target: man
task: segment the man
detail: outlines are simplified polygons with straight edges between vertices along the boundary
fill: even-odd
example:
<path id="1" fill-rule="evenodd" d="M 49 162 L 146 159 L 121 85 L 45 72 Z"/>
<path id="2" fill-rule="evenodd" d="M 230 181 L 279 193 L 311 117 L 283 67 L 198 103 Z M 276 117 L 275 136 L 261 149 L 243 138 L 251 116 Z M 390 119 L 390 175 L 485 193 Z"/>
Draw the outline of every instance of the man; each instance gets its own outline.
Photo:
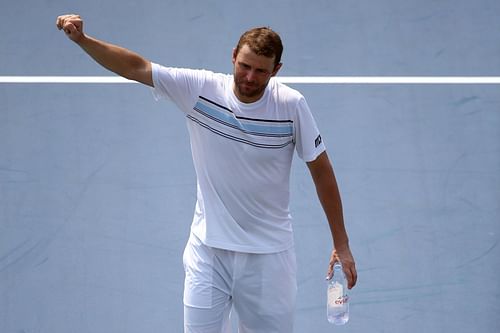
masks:
<path id="1" fill-rule="evenodd" d="M 184 254 L 185 281 L 184 292 L 184 332 L 220 333 L 229 331 L 229 312 L 233 307 L 238 314 L 240 331 L 249 333 L 292 332 L 296 292 L 296 270 L 289 204 L 289 176 L 294 150 L 307 163 L 330 226 L 334 248 L 326 277 L 331 277 L 333 264 L 341 260 L 350 289 L 356 284 L 357 275 L 344 224 L 340 197 L 333 170 L 317 127 L 304 98 L 301 94 L 273 79 L 282 65 L 280 61 L 283 48 L 280 37 L 269 28 L 253 28 L 242 35 L 232 55 L 233 75 L 218 74 L 209 71 L 161 67 L 126 49 L 84 35 L 82 19 L 77 15 L 64 15 L 57 18 L 57 27 L 101 65 L 117 74 L 153 87 L 155 96 L 172 100 L 186 115 L 197 179 L 197 201 L 189 239 Z"/>

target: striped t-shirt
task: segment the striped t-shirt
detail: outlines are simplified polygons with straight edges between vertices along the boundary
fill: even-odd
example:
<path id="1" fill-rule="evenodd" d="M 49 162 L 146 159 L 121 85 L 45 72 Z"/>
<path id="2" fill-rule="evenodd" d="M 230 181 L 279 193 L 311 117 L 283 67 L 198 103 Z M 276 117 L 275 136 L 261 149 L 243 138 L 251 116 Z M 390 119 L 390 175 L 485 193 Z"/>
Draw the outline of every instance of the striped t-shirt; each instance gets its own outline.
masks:
<path id="1" fill-rule="evenodd" d="M 232 91 L 233 76 L 202 70 L 171 68 L 153 64 L 154 95 L 158 98 L 166 98 L 174 102 L 186 115 L 194 165 L 197 176 L 197 201 L 191 230 L 205 245 L 239 252 L 258 253 L 270 253 L 284 251 L 293 245 L 293 238 L 289 205 L 289 181 L 294 149 L 305 162 L 313 161 L 325 148 L 314 120 L 303 96 L 298 92 L 280 83 L 275 78 L 271 79 L 261 99 L 254 103 L 246 104 L 239 101 Z"/>

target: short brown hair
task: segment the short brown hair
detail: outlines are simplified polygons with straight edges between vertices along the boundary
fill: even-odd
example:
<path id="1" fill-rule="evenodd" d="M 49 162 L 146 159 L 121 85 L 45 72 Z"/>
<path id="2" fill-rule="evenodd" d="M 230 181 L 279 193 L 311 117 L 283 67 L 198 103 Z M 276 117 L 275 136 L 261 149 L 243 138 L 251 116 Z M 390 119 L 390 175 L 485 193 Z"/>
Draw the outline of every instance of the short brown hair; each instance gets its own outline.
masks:
<path id="1" fill-rule="evenodd" d="M 275 57 L 275 66 L 280 63 L 283 50 L 282 42 L 280 36 L 274 31 L 268 27 L 259 27 L 248 30 L 244 33 L 240 38 L 238 43 L 236 47 L 236 55 L 244 45 L 248 45 L 250 49 L 258 55 L 262 55 L 268 57 Z"/>

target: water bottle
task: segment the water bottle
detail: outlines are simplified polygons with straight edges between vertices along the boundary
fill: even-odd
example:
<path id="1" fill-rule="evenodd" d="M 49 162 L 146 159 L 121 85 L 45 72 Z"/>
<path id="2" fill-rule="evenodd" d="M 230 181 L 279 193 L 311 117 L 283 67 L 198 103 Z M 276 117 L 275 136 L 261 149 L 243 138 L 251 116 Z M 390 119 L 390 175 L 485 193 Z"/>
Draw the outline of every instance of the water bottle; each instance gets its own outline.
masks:
<path id="1" fill-rule="evenodd" d="M 341 263 L 337 262 L 334 267 L 333 277 L 328 281 L 327 294 L 327 318 L 329 322 L 338 325 L 343 325 L 347 323 L 349 319 L 349 298 L 347 292 L 347 281 L 344 274 Z"/>

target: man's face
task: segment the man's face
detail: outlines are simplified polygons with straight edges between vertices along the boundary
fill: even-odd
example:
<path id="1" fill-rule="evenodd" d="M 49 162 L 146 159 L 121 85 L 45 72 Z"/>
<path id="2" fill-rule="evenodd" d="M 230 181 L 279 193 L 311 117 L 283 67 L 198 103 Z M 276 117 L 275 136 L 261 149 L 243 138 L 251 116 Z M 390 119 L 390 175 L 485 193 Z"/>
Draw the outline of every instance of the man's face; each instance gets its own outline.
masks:
<path id="1" fill-rule="evenodd" d="M 232 60 L 234 67 L 234 81 L 233 90 L 238 99 L 244 103 L 251 103 L 260 99 L 264 93 L 266 87 L 271 77 L 277 73 L 281 66 L 281 63 L 275 66 L 274 62 L 275 58 L 258 55 L 251 50 L 248 45 L 244 45 L 236 55 L 236 50 L 233 51 L 233 56 Z"/>

